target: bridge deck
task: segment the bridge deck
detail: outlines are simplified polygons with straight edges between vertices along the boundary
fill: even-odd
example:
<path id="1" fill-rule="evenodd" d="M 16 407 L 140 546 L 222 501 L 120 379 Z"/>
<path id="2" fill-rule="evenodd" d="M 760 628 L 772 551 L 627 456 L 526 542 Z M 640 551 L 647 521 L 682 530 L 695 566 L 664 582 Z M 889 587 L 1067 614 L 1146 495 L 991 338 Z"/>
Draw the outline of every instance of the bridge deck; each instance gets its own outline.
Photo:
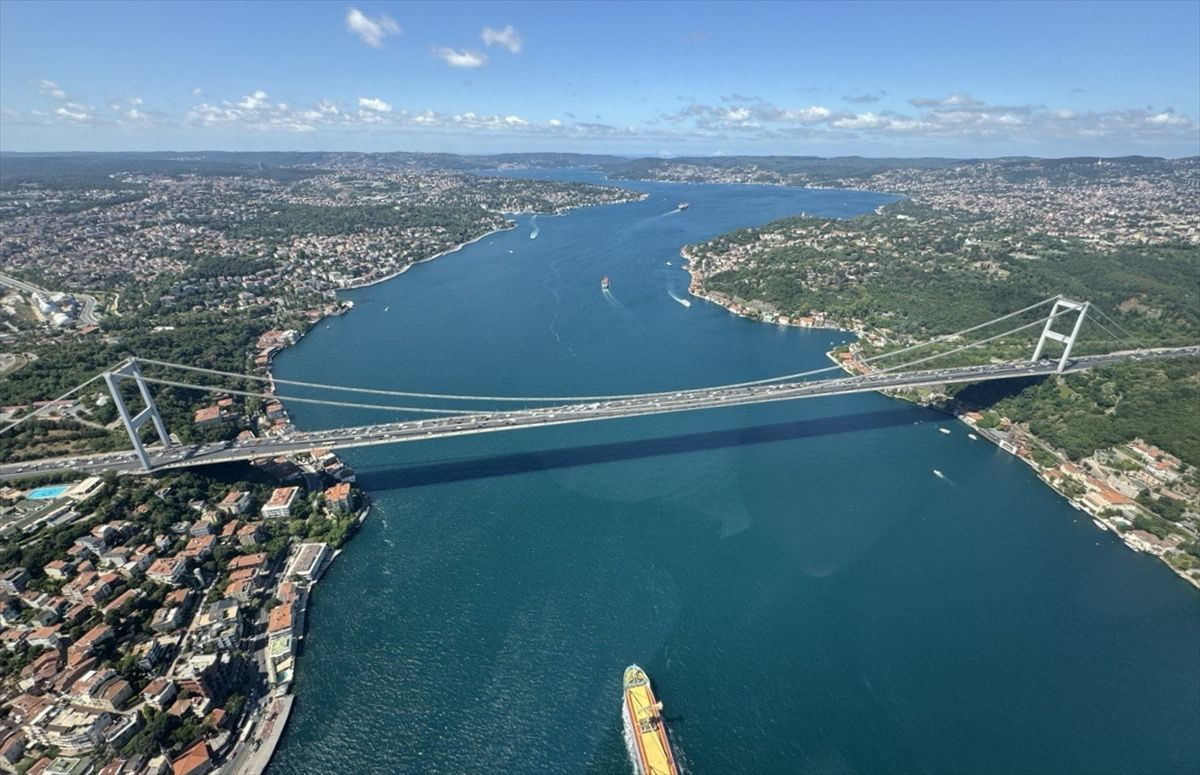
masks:
<path id="1" fill-rule="evenodd" d="M 596 402 L 489 412 L 308 432 L 296 432 L 285 436 L 179 447 L 166 450 L 160 447 L 149 448 L 153 470 L 165 470 L 298 453 L 319 447 L 345 448 L 416 441 L 446 437 L 724 407 L 900 388 L 975 382 L 1052 374 L 1058 370 L 1058 362 L 1045 360 L 898 373 L 881 373 L 824 380 L 770 384 L 726 389 L 697 389 Z M 92 454 L 0 465 L 0 479 L 63 470 L 143 472 L 134 452 Z M 1200 356 L 1200 345 L 1077 357 L 1068 362 L 1062 371 L 1073 372 L 1128 361 Z"/>

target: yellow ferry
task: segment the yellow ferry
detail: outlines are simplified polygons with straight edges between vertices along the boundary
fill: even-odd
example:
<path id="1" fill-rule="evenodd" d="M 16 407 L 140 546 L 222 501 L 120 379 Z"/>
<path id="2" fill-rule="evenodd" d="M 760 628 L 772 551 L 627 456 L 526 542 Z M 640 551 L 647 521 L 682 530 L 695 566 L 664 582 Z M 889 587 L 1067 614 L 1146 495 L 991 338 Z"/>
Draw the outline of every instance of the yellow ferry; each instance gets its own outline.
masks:
<path id="1" fill-rule="evenodd" d="M 624 697 L 623 714 L 626 744 L 637 775 L 678 775 L 661 713 L 663 704 L 657 701 L 651 688 L 649 679 L 645 671 L 635 664 L 628 667 L 624 674 Z"/>

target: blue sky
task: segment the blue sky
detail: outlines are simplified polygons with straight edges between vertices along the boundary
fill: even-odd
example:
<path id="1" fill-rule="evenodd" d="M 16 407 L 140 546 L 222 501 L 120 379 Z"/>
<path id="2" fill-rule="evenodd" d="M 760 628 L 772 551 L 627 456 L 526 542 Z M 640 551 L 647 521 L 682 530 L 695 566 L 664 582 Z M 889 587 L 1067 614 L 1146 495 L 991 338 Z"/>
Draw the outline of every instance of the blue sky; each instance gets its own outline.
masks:
<path id="1" fill-rule="evenodd" d="M 754 153 L 965 156 L 1038 155 L 1200 154 L 1200 3 L 635 3 L 102 3 L 0 1 L 0 148 L 7 150 L 155 150 L 224 149 L 517 151 L 548 150 L 683 155 Z"/>

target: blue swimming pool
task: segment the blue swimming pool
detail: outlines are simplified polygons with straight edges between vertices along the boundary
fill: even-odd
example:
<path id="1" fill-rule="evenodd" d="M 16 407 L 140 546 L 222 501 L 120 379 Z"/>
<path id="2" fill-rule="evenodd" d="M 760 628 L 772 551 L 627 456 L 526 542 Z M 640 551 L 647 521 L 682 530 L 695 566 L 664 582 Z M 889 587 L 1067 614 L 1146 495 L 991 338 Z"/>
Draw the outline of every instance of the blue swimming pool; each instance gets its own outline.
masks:
<path id="1" fill-rule="evenodd" d="M 56 485 L 52 486 L 45 486 L 35 489 L 26 496 L 28 500 L 51 500 L 59 497 L 65 492 L 70 489 L 71 485 Z"/>

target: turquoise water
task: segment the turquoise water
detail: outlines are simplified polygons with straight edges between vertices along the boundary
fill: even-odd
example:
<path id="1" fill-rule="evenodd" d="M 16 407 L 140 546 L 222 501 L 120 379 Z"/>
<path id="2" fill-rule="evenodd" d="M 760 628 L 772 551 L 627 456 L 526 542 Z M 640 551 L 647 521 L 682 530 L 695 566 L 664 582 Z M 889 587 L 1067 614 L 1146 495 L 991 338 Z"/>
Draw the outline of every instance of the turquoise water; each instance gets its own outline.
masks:
<path id="1" fill-rule="evenodd" d="M 316 590 L 298 676 L 296 710 L 270 772 L 628 773 L 620 729 L 620 673 L 632 661 L 648 669 L 663 702 L 677 756 L 689 773 L 1140 773 L 1197 772 L 1200 764 L 1200 596 L 1155 559 L 1133 553 L 1045 488 L 1027 467 L 936 413 L 872 394 L 373 448 L 345 454 L 376 501 L 371 516 Z M 843 217 L 870 210 L 890 198 L 872 194 L 711 185 L 635 184 L 649 200 L 549 217 L 519 217 L 520 225 L 378 286 L 353 292 L 354 312 L 321 325 L 276 361 L 284 378 L 457 393 L 558 394 L 623 392 L 714 384 L 818 367 L 841 333 L 777 328 L 743 320 L 698 299 L 685 308 L 687 280 L 677 252 L 684 243 L 798 212 Z M 360 410 L 328 411 L 296 404 L 293 416 L 305 428 L 384 419 Z M 601 275 L 612 278 L 611 297 L 599 292 Z"/>
<path id="2" fill-rule="evenodd" d="M 26 498 L 30 500 L 51 500 L 59 497 L 65 492 L 70 489 L 70 485 L 56 485 L 54 486 L 47 486 L 39 487 L 27 494 Z"/>

